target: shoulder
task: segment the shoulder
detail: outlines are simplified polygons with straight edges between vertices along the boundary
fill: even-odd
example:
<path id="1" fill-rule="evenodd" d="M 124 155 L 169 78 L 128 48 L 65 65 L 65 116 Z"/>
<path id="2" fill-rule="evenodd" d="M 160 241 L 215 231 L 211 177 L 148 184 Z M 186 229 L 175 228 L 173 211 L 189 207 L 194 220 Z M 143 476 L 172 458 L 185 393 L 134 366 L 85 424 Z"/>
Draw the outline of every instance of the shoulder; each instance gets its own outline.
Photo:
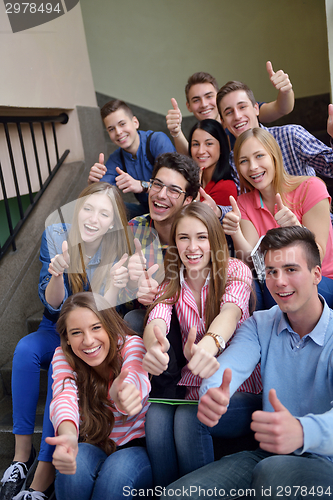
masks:
<path id="1" fill-rule="evenodd" d="M 151 149 L 155 151 L 157 149 L 161 149 L 160 153 L 167 152 L 174 152 L 175 148 L 170 139 L 165 133 L 158 131 L 160 132 L 154 132 L 148 131 L 151 135 L 150 142 Z"/>
<path id="2" fill-rule="evenodd" d="M 150 217 L 147 213 L 147 215 L 138 216 L 132 219 L 128 222 L 129 226 L 133 227 L 148 226 L 150 225 Z"/>
<path id="3" fill-rule="evenodd" d="M 44 230 L 43 237 L 47 239 L 51 239 L 50 238 L 62 241 L 67 238 L 68 233 L 70 229 L 71 225 L 66 223 L 62 224 L 63 223 L 56 223 L 58 224 L 53 224 L 49 226 Z"/>
<path id="4" fill-rule="evenodd" d="M 250 279 L 252 283 L 252 276 L 250 268 L 243 262 L 241 260 L 234 258 L 229 258 L 228 263 L 228 270 L 227 268 L 228 279 L 233 279 L 237 278 L 239 280 L 244 280 L 246 283 Z"/>
<path id="5" fill-rule="evenodd" d="M 290 124 L 288 125 L 278 126 L 266 128 L 262 127 L 263 128 L 273 135 L 273 137 L 277 140 L 284 137 L 288 137 L 291 139 L 301 139 L 310 138 L 314 137 L 303 127 L 300 125 Z"/>

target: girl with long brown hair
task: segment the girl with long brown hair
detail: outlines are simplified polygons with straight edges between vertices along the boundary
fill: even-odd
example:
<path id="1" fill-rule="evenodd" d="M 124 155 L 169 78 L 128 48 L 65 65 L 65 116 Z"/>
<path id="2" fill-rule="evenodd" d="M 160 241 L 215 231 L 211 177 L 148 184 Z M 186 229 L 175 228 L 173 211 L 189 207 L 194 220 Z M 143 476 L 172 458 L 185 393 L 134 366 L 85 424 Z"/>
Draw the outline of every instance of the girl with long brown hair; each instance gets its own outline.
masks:
<path id="1" fill-rule="evenodd" d="M 120 317 L 101 296 L 87 291 L 70 296 L 62 308 L 57 325 L 60 336 L 61 346 L 56 349 L 53 361 L 53 399 L 51 403 L 50 414 L 56 437 L 47 439 L 48 443 L 56 446 L 53 456 L 53 463 L 58 471 L 55 484 L 57 500 L 103 500 L 123 498 L 126 487 L 128 491 L 149 488 L 152 483 L 151 467 L 144 444 L 144 420 L 147 409 L 150 386 L 148 374 L 141 365 L 145 350 L 142 339 L 134 334 Z"/>

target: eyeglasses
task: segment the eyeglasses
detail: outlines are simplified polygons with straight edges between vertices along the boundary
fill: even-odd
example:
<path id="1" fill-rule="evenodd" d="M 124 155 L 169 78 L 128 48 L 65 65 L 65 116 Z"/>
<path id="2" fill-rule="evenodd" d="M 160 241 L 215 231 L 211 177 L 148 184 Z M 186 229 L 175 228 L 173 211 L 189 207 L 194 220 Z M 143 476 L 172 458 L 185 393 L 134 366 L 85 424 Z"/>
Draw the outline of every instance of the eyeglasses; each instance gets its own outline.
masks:
<path id="1" fill-rule="evenodd" d="M 185 194 L 186 196 L 186 191 L 184 191 L 179 188 L 165 185 L 165 184 L 158 180 L 154 179 L 150 179 L 150 191 L 158 193 L 159 192 L 166 186 L 166 190 L 167 194 L 170 198 L 177 199 L 182 195 L 180 194 Z"/>

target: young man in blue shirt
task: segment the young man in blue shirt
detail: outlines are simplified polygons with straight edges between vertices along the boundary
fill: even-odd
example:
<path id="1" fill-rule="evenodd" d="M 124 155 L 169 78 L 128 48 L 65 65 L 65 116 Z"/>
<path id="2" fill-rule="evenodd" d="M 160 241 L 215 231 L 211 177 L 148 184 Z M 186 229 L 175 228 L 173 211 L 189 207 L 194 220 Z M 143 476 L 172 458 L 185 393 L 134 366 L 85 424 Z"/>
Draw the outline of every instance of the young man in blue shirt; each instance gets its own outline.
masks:
<path id="1" fill-rule="evenodd" d="M 101 180 L 115 185 L 125 193 L 133 192 L 140 205 L 126 203 L 130 218 L 149 212 L 147 192 L 155 160 L 159 154 L 176 151 L 170 140 L 163 132 L 139 131 L 139 121 L 125 102 L 117 99 L 106 103 L 101 109 L 101 115 L 112 142 L 119 147 L 108 159 L 104 166 L 104 154 L 100 154 L 98 163 L 94 164 L 90 171 L 88 182 L 97 182 Z"/>
<path id="2" fill-rule="evenodd" d="M 211 498 L 233 498 L 253 495 L 257 498 L 290 498 L 330 498 L 333 493 L 333 322 L 333 312 L 318 294 L 317 286 L 321 279 L 320 256 L 313 234 L 306 228 L 293 226 L 269 230 L 261 244 L 261 249 L 265 256 L 267 286 L 278 305 L 267 311 L 256 312 L 240 327 L 230 345 L 219 357 L 220 369 L 211 377 L 203 381 L 200 391 L 201 395 L 198 411 L 198 419 L 208 427 L 214 427 L 228 410 L 230 398 L 260 360 L 263 385 L 263 410 L 253 412 L 251 427 L 259 444 L 257 451 L 245 451 L 227 456 L 185 476 L 168 487 L 167 497 L 180 490 L 190 492 L 179 495 L 198 499 L 205 494 Z"/>

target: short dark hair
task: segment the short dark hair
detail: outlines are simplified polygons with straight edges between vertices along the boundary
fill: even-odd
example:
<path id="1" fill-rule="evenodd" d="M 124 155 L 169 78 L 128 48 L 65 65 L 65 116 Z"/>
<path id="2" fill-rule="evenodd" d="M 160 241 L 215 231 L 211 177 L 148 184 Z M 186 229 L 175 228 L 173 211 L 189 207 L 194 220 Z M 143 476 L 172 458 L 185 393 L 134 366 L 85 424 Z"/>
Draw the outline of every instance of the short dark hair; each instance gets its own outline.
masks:
<path id="1" fill-rule="evenodd" d="M 199 191 L 200 185 L 200 168 L 193 159 L 185 155 L 174 152 L 169 153 L 164 153 L 158 156 L 155 162 L 152 174 L 152 179 L 155 178 L 159 170 L 163 167 L 179 172 L 187 181 L 186 192 L 186 196 L 191 196 L 194 200 L 197 196 Z"/>
<path id="2" fill-rule="evenodd" d="M 213 76 L 208 73 L 204 72 L 196 72 L 188 78 L 187 85 L 186 83 L 185 90 L 186 98 L 187 102 L 189 102 L 189 98 L 188 97 L 190 88 L 194 85 L 199 84 L 205 83 L 209 83 L 213 85 L 216 91 L 216 93 L 219 89 L 218 84 L 216 80 Z"/>
<path id="3" fill-rule="evenodd" d="M 220 148 L 220 156 L 213 173 L 211 180 L 216 183 L 223 179 L 224 180 L 233 180 L 231 173 L 231 167 L 229 163 L 229 155 L 230 151 L 229 144 L 226 134 L 221 124 L 217 120 L 211 119 L 204 119 L 204 120 L 197 122 L 193 127 L 190 132 L 189 139 L 189 154 L 191 157 L 191 147 L 192 137 L 196 129 L 200 129 L 205 131 L 213 137 L 219 142 Z"/>
<path id="4" fill-rule="evenodd" d="M 321 262 L 319 250 L 313 233 L 305 227 L 301 226 L 290 226 L 288 227 L 282 227 L 270 229 L 261 242 L 260 247 L 261 252 L 265 255 L 270 250 L 278 250 L 286 247 L 298 245 L 302 247 L 304 251 L 308 269 L 311 271 L 314 267 L 318 266 L 321 267 Z"/>
<path id="5" fill-rule="evenodd" d="M 123 109 L 126 114 L 131 118 L 134 116 L 133 112 L 129 106 L 123 101 L 118 99 L 116 99 L 108 102 L 104 105 L 103 106 L 100 111 L 101 112 L 101 116 L 103 120 L 110 114 L 115 112 L 120 109 Z"/>
<path id="6" fill-rule="evenodd" d="M 223 86 L 218 90 L 217 97 L 216 102 L 217 100 L 217 106 L 219 110 L 220 115 L 222 116 L 221 112 L 219 108 L 219 105 L 224 96 L 232 92 L 236 91 L 241 90 L 245 91 L 253 106 L 255 106 L 256 102 L 253 92 L 247 85 L 241 82 L 237 81 L 229 81 Z"/>

